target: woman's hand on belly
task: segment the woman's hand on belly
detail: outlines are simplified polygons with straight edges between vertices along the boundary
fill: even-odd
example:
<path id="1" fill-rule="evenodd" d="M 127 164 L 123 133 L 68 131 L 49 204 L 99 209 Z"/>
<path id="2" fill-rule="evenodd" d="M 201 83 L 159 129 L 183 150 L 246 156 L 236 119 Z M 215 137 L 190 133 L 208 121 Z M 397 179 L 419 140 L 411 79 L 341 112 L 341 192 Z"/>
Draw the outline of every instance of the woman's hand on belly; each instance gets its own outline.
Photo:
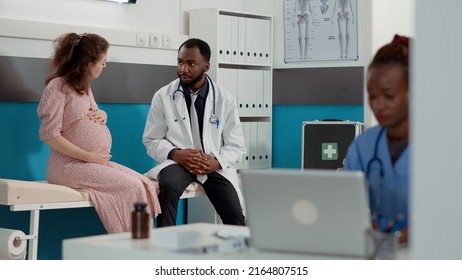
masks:
<path id="1" fill-rule="evenodd" d="M 77 159 L 82 161 L 95 163 L 102 164 L 106 164 L 110 160 L 111 156 L 107 147 L 103 148 L 95 149 L 91 151 L 86 151 L 77 146 L 62 136 L 61 135 L 51 139 L 45 140 L 45 143 L 49 145 L 53 149 L 69 157 Z"/>
<path id="2" fill-rule="evenodd" d="M 106 124 L 107 122 L 107 115 L 105 111 L 99 109 L 94 111 L 90 110 L 89 114 L 88 112 L 88 117 L 93 121 L 100 124 Z"/>
<path id="3" fill-rule="evenodd" d="M 88 152 L 88 155 L 85 161 L 88 162 L 100 164 L 105 165 L 111 158 L 112 157 L 110 153 L 106 151 L 108 150 L 106 149 L 102 150 L 94 150 L 90 152 Z"/>

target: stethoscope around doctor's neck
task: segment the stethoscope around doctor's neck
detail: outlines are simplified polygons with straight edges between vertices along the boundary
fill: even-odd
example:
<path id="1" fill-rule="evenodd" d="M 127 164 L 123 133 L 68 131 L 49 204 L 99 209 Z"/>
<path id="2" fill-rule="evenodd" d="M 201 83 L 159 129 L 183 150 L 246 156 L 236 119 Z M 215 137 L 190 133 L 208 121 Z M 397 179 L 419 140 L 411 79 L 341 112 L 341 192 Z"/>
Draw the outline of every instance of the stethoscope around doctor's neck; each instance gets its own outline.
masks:
<path id="1" fill-rule="evenodd" d="M 216 114 L 216 93 L 215 88 L 211 79 L 206 73 L 205 75 L 207 83 L 208 82 L 212 89 L 213 99 L 212 115 L 210 116 L 209 121 L 210 123 L 216 125 L 218 129 L 219 123 L 219 119 L 217 115 Z M 181 93 L 184 97 L 185 93 L 181 88 L 181 83 L 179 83 L 177 89 L 173 92 L 172 97 L 173 101 L 175 101 L 175 96 L 177 93 Z M 181 120 L 185 120 L 185 116 L 181 117 L 178 112 L 176 110 L 177 116 L 173 121 L 177 122 Z M 174 109 L 177 110 L 175 106 L 174 105 Z"/>

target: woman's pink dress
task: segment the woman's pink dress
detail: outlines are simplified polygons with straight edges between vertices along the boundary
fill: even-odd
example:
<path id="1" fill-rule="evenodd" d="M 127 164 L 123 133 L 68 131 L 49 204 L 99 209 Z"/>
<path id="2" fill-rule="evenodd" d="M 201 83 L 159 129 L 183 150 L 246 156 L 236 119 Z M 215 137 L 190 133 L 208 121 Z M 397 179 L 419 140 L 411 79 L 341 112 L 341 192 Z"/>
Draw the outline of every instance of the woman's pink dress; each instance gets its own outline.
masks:
<path id="1" fill-rule="evenodd" d="M 131 231 L 131 212 L 133 211 L 135 202 L 147 202 L 151 212 L 155 217 L 161 212 L 157 197 L 158 191 L 158 185 L 142 175 L 126 167 L 114 162 L 109 162 L 105 165 L 93 163 L 89 163 L 69 157 L 52 149 L 49 157 L 46 176 L 48 182 L 67 186 L 88 194 L 105 228 L 110 233 Z M 89 95 L 80 95 L 65 85 L 63 78 L 55 78 L 49 82 L 43 93 L 37 112 L 42 122 L 40 128 L 40 140 L 48 140 L 60 135 L 75 145 L 86 151 L 100 150 L 110 152 L 112 141 L 110 132 L 106 125 L 96 123 L 88 118 L 89 111 L 98 109 L 91 90 Z"/>

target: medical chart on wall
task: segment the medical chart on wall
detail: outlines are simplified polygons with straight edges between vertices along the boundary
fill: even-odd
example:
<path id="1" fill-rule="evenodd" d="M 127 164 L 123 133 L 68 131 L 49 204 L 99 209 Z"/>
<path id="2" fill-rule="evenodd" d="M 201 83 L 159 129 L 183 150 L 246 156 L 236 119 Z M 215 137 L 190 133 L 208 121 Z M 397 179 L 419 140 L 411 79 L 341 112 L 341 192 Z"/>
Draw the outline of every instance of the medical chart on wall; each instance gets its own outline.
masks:
<path id="1" fill-rule="evenodd" d="M 358 31 L 357 24 L 358 20 L 357 7 L 357 0 L 284 0 L 284 27 L 285 63 L 311 61 L 334 60 L 358 60 Z"/>

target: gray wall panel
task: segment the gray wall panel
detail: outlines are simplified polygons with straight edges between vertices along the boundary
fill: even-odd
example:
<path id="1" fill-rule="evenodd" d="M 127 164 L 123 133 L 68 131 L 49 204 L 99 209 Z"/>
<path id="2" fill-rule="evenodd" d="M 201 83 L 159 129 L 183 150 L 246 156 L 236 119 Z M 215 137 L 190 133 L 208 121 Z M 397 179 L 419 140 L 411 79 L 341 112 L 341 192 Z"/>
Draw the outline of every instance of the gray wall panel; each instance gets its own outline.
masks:
<path id="1" fill-rule="evenodd" d="M 13 57 L 6 57 L 0 56 L 0 101 L 5 102 L 37 102 L 42 94 L 45 80 L 47 75 L 48 59 Z"/>
<path id="2" fill-rule="evenodd" d="M 171 81 L 176 78 L 176 66 L 152 65 L 108 62 L 106 67 L 99 78 L 93 81 L 91 86 L 97 103 L 150 103 L 153 95 L 157 90 Z M 49 59 L 16 57 L 8 57 L 0 56 L 0 102 L 38 102 L 42 94 L 44 87 L 44 83 L 48 73 L 48 67 Z"/>
<path id="3" fill-rule="evenodd" d="M 364 79 L 364 67 L 333 67 L 331 68 L 305 68 L 275 69 L 273 78 L 274 94 L 273 104 L 277 105 L 363 105 Z"/>

